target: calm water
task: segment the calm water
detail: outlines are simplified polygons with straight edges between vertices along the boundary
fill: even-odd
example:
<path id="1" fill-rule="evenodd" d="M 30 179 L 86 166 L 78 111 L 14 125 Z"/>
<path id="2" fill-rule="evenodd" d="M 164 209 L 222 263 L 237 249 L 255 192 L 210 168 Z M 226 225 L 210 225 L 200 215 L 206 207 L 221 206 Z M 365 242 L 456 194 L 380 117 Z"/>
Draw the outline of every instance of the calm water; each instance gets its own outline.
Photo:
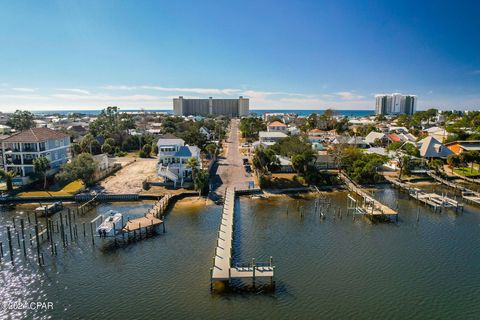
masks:
<path id="1" fill-rule="evenodd" d="M 66 250 L 59 248 L 59 257 L 53 258 L 45 248 L 46 267 L 38 269 L 34 257 L 13 267 L 3 261 L 0 270 L 0 294 L 2 300 L 53 301 L 54 311 L 44 311 L 9 313 L 12 318 L 32 317 L 81 319 L 96 318 L 153 318 L 188 319 L 192 318 L 221 319 L 302 319 L 325 318 L 339 319 L 406 318 L 429 319 L 478 319 L 480 314 L 480 210 L 469 206 L 459 215 L 447 211 L 439 214 L 417 204 L 395 190 L 387 188 L 376 192 L 376 196 L 399 210 L 401 214 L 399 223 L 372 224 L 365 220 L 345 216 L 346 193 L 333 193 L 328 195 L 334 208 L 343 208 L 343 216 L 334 218 L 330 211 L 324 221 L 313 213 L 314 203 L 311 199 L 280 197 L 267 200 L 237 199 L 236 261 L 267 260 L 272 254 L 276 268 L 276 293 L 243 291 L 250 283 L 240 284 L 235 293 L 211 294 L 209 287 L 209 274 L 221 210 L 221 206 L 211 205 L 186 208 L 184 200 L 172 210 L 166 220 L 167 233 L 119 248 L 98 241 L 93 248 L 90 238 L 84 239 L 79 229 L 79 241 Z M 149 203 L 100 205 L 96 211 L 104 212 L 112 208 L 129 212 L 132 216 L 143 214 Z M 11 213 L 5 213 L 1 218 L 2 225 L 0 237 L 4 239 L 4 225 L 11 222 Z M 306 209 L 303 218 L 296 210 L 297 206 Z M 17 260 L 23 260 L 21 250 L 16 249 Z M 83 219 L 87 222 L 96 215 L 92 212 Z M 6 314 L 0 312 L 1 318 L 7 318 Z"/>

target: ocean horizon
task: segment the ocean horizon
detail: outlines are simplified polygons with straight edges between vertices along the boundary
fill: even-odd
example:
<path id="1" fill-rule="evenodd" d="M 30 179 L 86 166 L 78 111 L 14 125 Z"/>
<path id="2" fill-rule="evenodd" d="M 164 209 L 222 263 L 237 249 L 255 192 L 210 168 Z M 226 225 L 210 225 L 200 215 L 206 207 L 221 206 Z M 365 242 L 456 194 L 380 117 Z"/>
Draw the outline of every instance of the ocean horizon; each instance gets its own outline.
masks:
<path id="1" fill-rule="evenodd" d="M 273 113 L 294 113 L 300 116 L 307 116 L 313 113 L 322 114 L 324 113 L 326 109 L 318 109 L 316 110 L 304 109 L 253 109 L 249 111 L 251 113 L 261 115 L 268 112 Z M 55 114 L 62 115 L 67 115 L 77 113 L 87 115 L 92 115 L 92 116 L 100 114 L 101 109 L 96 110 L 48 110 L 32 111 L 33 114 L 40 116 L 51 115 Z M 375 110 L 334 110 L 336 114 L 349 117 L 359 117 L 370 116 L 375 114 Z M 143 111 L 149 113 L 156 113 L 161 112 L 173 114 L 173 109 L 151 109 L 147 110 L 137 109 L 120 109 L 120 112 L 138 112 Z"/>

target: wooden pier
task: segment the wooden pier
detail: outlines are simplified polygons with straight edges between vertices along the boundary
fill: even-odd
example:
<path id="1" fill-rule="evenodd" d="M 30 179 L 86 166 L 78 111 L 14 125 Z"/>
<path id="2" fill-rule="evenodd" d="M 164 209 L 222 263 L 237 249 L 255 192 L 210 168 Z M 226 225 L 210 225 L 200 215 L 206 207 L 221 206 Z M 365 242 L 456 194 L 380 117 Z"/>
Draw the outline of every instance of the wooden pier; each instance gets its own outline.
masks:
<path id="1" fill-rule="evenodd" d="M 211 289 L 213 289 L 213 281 L 229 281 L 232 279 L 249 278 L 253 280 L 254 286 L 256 278 L 262 278 L 269 277 L 273 286 L 274 268 L 272 258 L 266 263 L 255 262 L 255 259 L 248 263 L 240 264 L 234 264 L 232 260 L 234 232 L 234 219 L 235 189 L 230 187 L 226 189 L 222 216 L 217 241 L 217 245 L 215 251 L 215 255 L 213 258 L 213 266 L 210 271 L 211 277 Z"/>
<path id="2" fill-rule="evenodd" d="M 359 205 L 353 197 L 349 196 L 349 209 L 354 209 L 354 214 L 363 215 L 372 218 L 385 218 L 394 217 L 398 220 L 398 212 L 383 204 L 374 198 L 360 187 L 355 184 L 352 180 L 343 173 L 339 173 L 338 175 L 340 179 L 344 182 L 349 190 L 355 193 L 362 198 L 363 201 Z"/>
<path id="3" fill-rule="evenodd" d="M 438 176 L 434 173 L 432 171 L 428 171 L 427 174 L 434 179 L 439 182 L 443 184 L 459 191 L 462 193 L 462 198 L 467 201 L 473 204 L 480 205 L 480 193 L 474 191 L 465 187 L 458 185 L 451 181 L 449 181 Z"/>
<path id="4" fill-rule="evenodd" d="M 408 192 L 409 196 L 424 204 L 429 206 L 435 210 L 433 211 L 442 211 L 443 208 L 449 208 L 456 211 L 463 210 L 463 205 L 454 199 L 450 198 L 443 194 L 441 195 L 434 193 L 429 193 L 425 192 L 418 188 L 410 186 L 406 183 L 402 182 L 397 179 L 391 177 L 385 176 L 386 180 L 396 186 Z"/>
<path id="5" fill-rule="evenodd" d="M 120 237 L 129 239 L 133 233 L 133 238 L 142 237 L 142 232 L 146 235 L 156 233 L 154 232 L 159 232 L 159 227 L 162 226 L 165 234 L 165 224 L 163 218 L 163 216 L 169 205 L 169 201 L 172 199 L 172 195 L 166 195 L 159 200 L 145 213 L 143 217 L 139 217 L 134 219 L 129 219 L 125 224 L 123 217 L 120 224 L 117 227 L 116 223 L 112 223 L 113 232 L 111 236 L 107 236 L 99 234 L 95 235 L 98 237 L 105 238 L 111 237 L 115 238 Z M 90 222 L 91 226 L 89 227 L 92 229 L 97 227 L 97 222 L 103 223 L 105 218 L 103 215 L 99 215 Z M 94 242 L 93 236 L 92 237 L 92 242 Z M 91 234 L 93 235 L 93 229 Z"/>

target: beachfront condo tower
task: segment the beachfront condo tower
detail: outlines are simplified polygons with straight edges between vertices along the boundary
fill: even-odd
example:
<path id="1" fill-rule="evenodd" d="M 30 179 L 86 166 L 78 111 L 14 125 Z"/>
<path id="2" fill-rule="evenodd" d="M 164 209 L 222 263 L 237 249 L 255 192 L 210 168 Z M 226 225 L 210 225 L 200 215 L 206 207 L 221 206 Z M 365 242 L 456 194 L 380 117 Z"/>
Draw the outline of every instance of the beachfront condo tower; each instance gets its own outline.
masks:
<path id="1" fill-rule="evenodd" d="M 233 117 L 239 117 L 248 115 L 249 111 L 249 99 L 241 96 L 237 99 L 214 99 L 211 97 L 207 99 L 186 99 L 181 96 L 178 98 L 173 98 L 173 107 L 175 115 L 183 116 L 196 115 L 223 115 Z"/>
<path id="2" fill-rule="evenodd" d="M 403 95 L 399 93 L 394 93 L 392 94 L 379 94 L 375 96 L 376 100 L 376 106 L 375 110 L 377 115 L 394 115 L 403 114 L 412 115 L 416 110 L 417 97 L 414 95 Z"/>

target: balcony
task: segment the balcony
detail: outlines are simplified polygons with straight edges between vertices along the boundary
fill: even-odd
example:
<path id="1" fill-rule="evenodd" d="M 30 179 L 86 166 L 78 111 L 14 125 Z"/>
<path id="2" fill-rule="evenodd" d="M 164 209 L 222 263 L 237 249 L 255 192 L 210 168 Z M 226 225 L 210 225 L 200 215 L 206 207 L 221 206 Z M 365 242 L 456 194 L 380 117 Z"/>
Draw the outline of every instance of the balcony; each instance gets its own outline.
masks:
<path id="1" fill-rule="evenodd" d="M 24 164 L 27 165 L 32 165 L 33 164 L 33 160 L 35 159 L 24 159 Z"/>
<path id="2" fill-rule="evenodd" d="M 21 165 L 21 160 L 19 159 L 7 159 L 6 162 L 7 165 Z"/>
<path id="3" fill-rule="evenodd" d="M 23 147 L 23 150 L 21 151 L 26 152 L 37 152 L 37 148 L 35 147 Z"/>

